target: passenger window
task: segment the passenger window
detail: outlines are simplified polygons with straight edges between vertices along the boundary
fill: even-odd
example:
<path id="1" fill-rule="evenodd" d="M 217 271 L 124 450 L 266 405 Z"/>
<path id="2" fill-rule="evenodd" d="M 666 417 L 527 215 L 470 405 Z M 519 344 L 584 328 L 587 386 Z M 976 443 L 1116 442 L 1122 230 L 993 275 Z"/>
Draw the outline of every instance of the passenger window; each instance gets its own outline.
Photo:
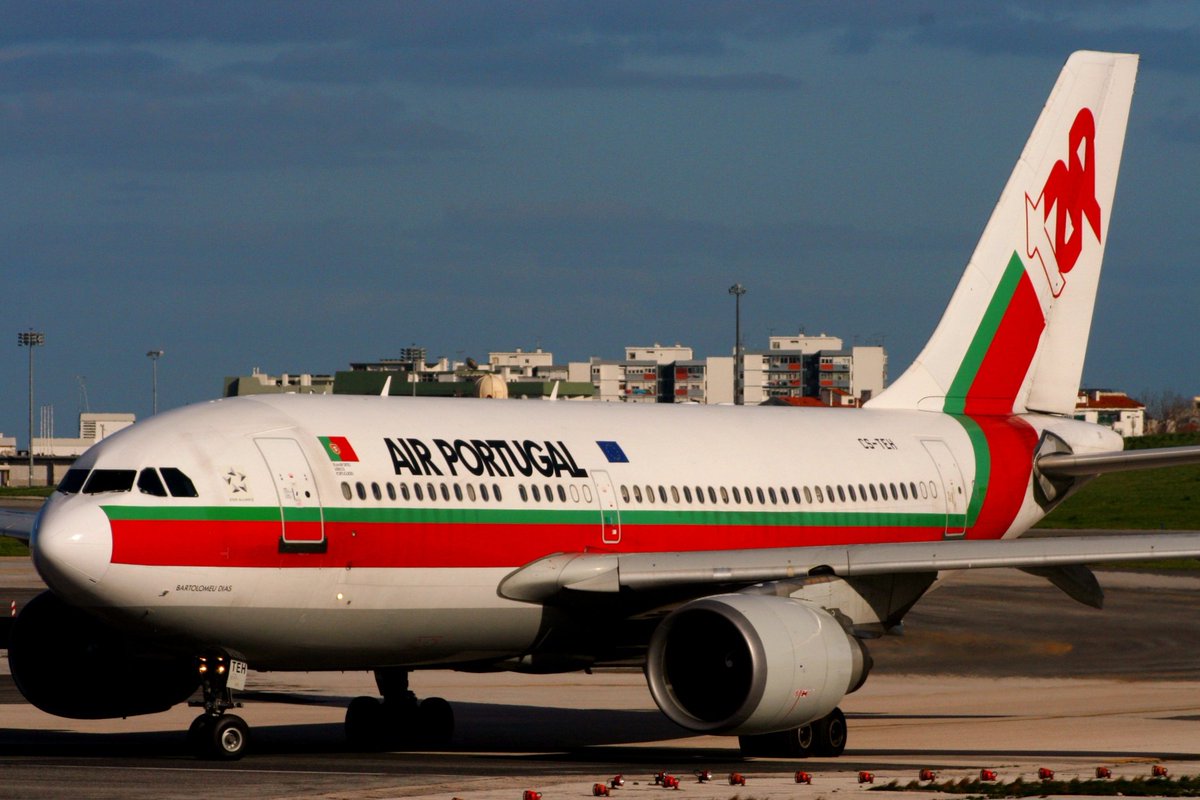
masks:
<path id="1" fill-rule="evenodd" d="M 774 487 L 768 487 L 768 493 L 770 500 L 771 504 L 775 505 L 778 501 Z"/>
<path id="2" fill-rule="evenodd" d="M 481 484 L 479 488 L 480 494 L 483 501 L 489 501 L 489 493 L 488 488 L 486 484 Z"/>
<path id="3" fill-rule="evenodd" d="M 519 496 L 523 502 L 527 502 L 528 500 L 527 492 L 524 484 L 519 484 Z"/>
<path id="4" fill-rule="evenodd" d="M 702 487 L 696 487 L 695 497 L 697 502 L 703 505 L 704 501 L 704 493 Z"/>
<path id="5" fill-rule="evenodd" d="M 350 486 L 347 482 L 342 482 L 341 485 L 342 494 L 346 500 L 351 500 L 353 496 L 352 490 Z"/>
<path id="6" fill-rule="evenodd" d="M 680 501 L 680 494 L 678 488 L 672 484 L 671 491 L 672 502 L 678 504 Z"/>
<path id="7" fill-rule="evenodd" d="M 747 504 L 753 504 L 754 500 L 752 491 L 750 487 L 745 487 L 745 499 Z"/>
<path id="8" fill-rule="evenodd" d="M 187 475 L 177 468 L 171 467 L 164 467 L 159 470 L 170 494 L 175 497 L 199 497 L 193 483 Z"/>
<path id="9" fill-rule="evenodd" d="M 378 483 L 372 481 L 371 487 L 372 495 L 375 500 L 378 501 L 382 499 L 382 492 L 380 487 Z"/>
<path id="10" fill-rule="evenodd" d="M 717 502 L 717 498 L 716 493 L 713 486 L 707 487 L 707 492 L 711 503 L 716 504 Z"/>
<path id="11" fill-rule="evenodd" d="M 389 482 L 386 485 L 386 490 L 390 501 L 395 501 L 397 498 L 397 494 L 394 485 Z"/>
<path id="12" fill-rule="evenodd" d="M 627 504 L 630 502 L 630 496 L 627 485 L 622 484 L 620 488 L 621 497 L 623 502 Z"/>
<path id="13" fill-rule="evenodd" d="M 843 486 L 838 484 L 837 489 L 837 494 L 840 501 L 844 503 L 846 500 L 846 494 Z"/>
<path id="14" fill-rule="evenodd" d="M 365 500 L 367 496 L 366 489 L 362 482 L 356 482 L 355 486 L 357 495 L 360 500 Z"/>
<path id="15" fill-rule="evenodd" d="M 722 501 L 724 504 L 728 505 L 730 501 L 729 493 L 726 487 L 722 486 L 720 489 L 720 493 Z"/>
<path id="16" fill-rule="evenodd" d="M 560 484 L 557 488 L 557 493 L 560 501 L 566 503 L 566 492 L 564 487 Z"/>
<path id="17" fill-rule="evenodd" d="M 797 505 L 801 504 L 802 500 L 800 490 L 798 487 L 794 486 L 791 489 L 792 496 L 794 500 Z"/>
<path id="18" fill-rule="evenodd" d="M 444 483 L 440 484 L 441 489 L 441 493 L 443 500 L 448 502 L 450 499 L 450 495 L 447 484 Z"/>
<path id="19" fill-rule="evenodd" d="M 463 493 L 461 485 L 454 483 L 453 488 L 454 495 L 456 500 L 461 502 L 463 499 Z"/>
<path id="20" fill-rule="evenodd" d="M 848 485 L 848 492 L 851 502 L 853 502 L 857 500 L 855 489 L 853 485 Z"/>
<path id="21" fill-rule="evenodd" d="M 400 485 L 400 493 L 402 498 L 406 501 L 410 500 L 410 493 L 407 485 L 404 481 Z"/>
<path id="22" fill-rule="evenodd" d="M 766 498 L 762 488 L 760 487 L 756 487 L 756 494 L 759 504 L 764 505 L 766 504 Z"/>
<path id="23" fill-rule="evenodd" d="M 646 489 L 646 498 L 649 503 L 654 503 L 655 499 L 655 493 L 653 487 L 647 484 Z"/>
<path id="24" fill-rule="evenodd" d="M 912 499 L 916 499 L 917 491 L 915 483 L 910 483 Z"/>
<path id="25" fill-rule="evenodd" d="M 414 483 L 413 488 L 415 499 L 419 501 L 423 500 L 423 491 L 421 485 L 418 483 Z"/>
<path id="26" fill-rule="evenodd" d="M 532 497 L 534 501 L 540 502 L 541 498 L 539 487 L 534 483 L 530 488 Z"/>
<path id="27" fill-rule="evenodd" d="M 633 494 L 636 502 L 641 503 L 643 500 L 641 488 L 637 485 L 633 485 Z"/>
<path id="28" fill-rule="evenodd" d="M 583 489 L 583 495 L 585 502 L 590 503 L 593 501 L 593 494 L 589 484 L 584 484 Z"/>
<path id="29" fill-rule="evenodd" d="M 580 497 L 578 486 L 572 483 L 569 488 L 570 495 L 573 502 L 579 503 Z"/>
<path id="30" fill-rule="evenodd" d="M 668 498 L 666 490 L 663 485 L 659 485 L 658 489 L 659 497 L 663 503 L 668 503 Z"/>
<path id="31" fill-rule="evenodd" d="M 466 489 L 467 495 L 469 500 L 473 502 L 477 500 L 475 488 L 473 484 L 467 484 Z"/>
<path id="32" fill-rule="evenodd" d="M 80 492 L 84 485 L 89 474 L 89 470 L 85 469 L 69 469 L 57 488 L 58 491 L 65 494 L 74 494 Z"/>
<path id="33" fill-rule="evenodd" d="M 137 482 L 137 486 L 141 493 L 158 497 L 163 497 L 167 496 L 167 491 L 154 468 L 143 468 L 139 474 Z"/>
<path id="34" fill-rule="evenodd" d="M 781 487 L 779 491 L 780 498 L 782 503 L 786 505 L 790 503 L 789 493 L 785 487 Z"/>
<path id="35" fill-rule="evenodd" d="M 813 489 L 816 499 L 818 503 L 824 503 L 824 496 L 822 490 L 820 486 L 814 486 Z"/>
<path id="36" fill-rule="evenodd" d="M 829 485 L 826 485 L 825 492 L 829 502 L 831 503 L 835 502 L 835 495 L 833 487 Z"/>
<path id="37" fill-rule="evenodd" d="M 741 493 L 739 487 L 734 486 L 732 489 L 732 493 L 735 504 L 741 504 L 742 500 L 741 497 Z"/>
<path id="38" fill-rule="evenodd" d="M 498 484 L 493 484 L 493 494 L 496 501 L 498 502 L 502 500 L 501 490 Z"/>
<path id="39" fill-rule="evenodd" d="M 930 496 L 936 499 L 938 497 L 937 486 L 934 482 L 930 481 L 929 485 Z M 90 480 L 89 485 L 90 487 Z"/>
<path id="40" fill-rule="evenodd" d="M 877 501 L 879 499 L 875 485 L 871 484 L 869 487 L 872 501 Z"/>
<path id="41" fill-rule="evenodd" d="M 906 501 L 909 497 L 909 494 L 906 485 L 901 482 L 900 487 L 902 496 Z M 915 495 L 914 498 L 915 500 Z"/>
<path id="42" fill-rule="evenodd" d="M 426 484 L 427 494 L 429 501 L 437 501 L 437 493 L 436 488 L 434 484 L 430 482 Z"/>
<path id="43" fill-rule="evenodd" d="M 809 486 L 804 486 L 803 490 L 805 501 L 810 504 L 813 502 L 813 498 L 812 493 Z"/>
<path id="44" fill-rule="evenodd" d="M 692 503 L 692 497 L 690 487 L 685 485 L 682 490 L 685 500 L 685 502 L 689 504 Z"/>
<path id="45" fill-rule="evenodd" d="M 865 502 L 867 498 L 867 492 L 865 487 L 860 483 L 858 487 L 859 491 L 859 496 L 861 500 Z"/>

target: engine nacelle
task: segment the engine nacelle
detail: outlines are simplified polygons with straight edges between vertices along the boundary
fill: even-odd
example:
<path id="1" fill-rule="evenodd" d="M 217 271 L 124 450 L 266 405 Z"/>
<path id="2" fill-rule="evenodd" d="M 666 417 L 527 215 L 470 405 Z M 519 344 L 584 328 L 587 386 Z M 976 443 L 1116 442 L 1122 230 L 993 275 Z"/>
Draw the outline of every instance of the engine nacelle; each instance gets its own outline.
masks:
<path id="1" fill-rule="evenodd" d="M 647 663 L 647 680 L 655 701 L 666 716 L 679 725 L 698 732 L 752 735 L 792 729 L 826 716 L 849 693 L 864 683 L 872 661 L 860 643 L 848 635 L 830 614 L 810 604 L 784 597 L 747 594 L 728 594 L 699 599 L 683 605 L 663 620 L 651 639 Z"/>
<path id="2" fill-rule="evenodd" d="M 13 678 L 22 695 L 34 706 L 52 715 L 80 719 L 116 718 L 163 711 L 187 699 L 199 685 L 198 673 L 191 658 L 156 651 L 121 634 L 115 629 L 45 592 L 27 603 L 14 623 L 9 644 L 9 662 Z"/>

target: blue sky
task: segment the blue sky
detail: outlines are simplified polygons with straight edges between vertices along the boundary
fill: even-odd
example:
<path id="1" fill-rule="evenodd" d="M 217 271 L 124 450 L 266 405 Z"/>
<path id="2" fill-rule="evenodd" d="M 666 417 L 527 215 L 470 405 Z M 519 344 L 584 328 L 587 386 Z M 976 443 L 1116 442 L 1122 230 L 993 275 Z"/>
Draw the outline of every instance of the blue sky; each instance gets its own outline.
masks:
<path id="1" fill-rule="evenodd" d="M 680 3 L 62 2 L 0 2 L 0 254 L 9 344 L 1 349 L 0 431 L 26 439 L 26 354 L 15 334 L 31 326 L 47 333 L 37 357 L 37 405 L 53 404 L 57 435 L 74 435 L 83 375 L 92 410 L 150 412 L 150 349 L 165 349 L 159 368 L 160 408 L 216 397 L 225 374 L 331 371 L 416 343 L 450 359 L 540 344 L 560 361 L 620 356 L 623 345 L 684 342 L 703 354 L 727 353 L 733 338 L 732 282 L 744 283 L 743 328 L 748 347 L 763 347 L 770 333 L 824 332 L 888 347 L 892 377 L 903 371 L 932 331 L 1065 57 L 1078 48 L 1139 52 L 1142 58 L 1084 382 L 1129 390 L 1200 393 L 1197 252 L 1200 248 L 1200 6 L 1178 3 Z"/>

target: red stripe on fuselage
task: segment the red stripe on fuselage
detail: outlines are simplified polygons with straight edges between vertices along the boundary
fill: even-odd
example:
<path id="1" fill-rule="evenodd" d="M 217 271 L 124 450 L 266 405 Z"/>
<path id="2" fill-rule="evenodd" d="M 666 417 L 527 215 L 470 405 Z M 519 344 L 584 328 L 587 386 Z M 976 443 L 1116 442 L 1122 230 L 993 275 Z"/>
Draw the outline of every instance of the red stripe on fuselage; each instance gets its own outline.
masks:
<path id="1" fill-rule="evenodd" d="M 973 421 L 979 426 L 987 442 L 990 470 L 984 501 L 974 524 L 968 532 L 969 538 L 993 539 L 1003 536 L 1017 516 L 1027 494 L 1033 465 L 1033 455 L 1038 443 L 1038 433 L 1026 420 L 1014 416 L 999 417 L 972 417 Z"/>
<path id="2" fill-rule="evenodd" d="M 639 546 L 601 544 L 601 525 L 457 523 L 421 524 L 375 523 L 326 523 L 327 548 L 325 553 L 278 553 L 280 526 L 273 522 L 113 520 L 113 563 L 155 566 L 263 568 L 289 567 L 364 568 L 456 568 L 517 567 L 556 552 L 655 552 L 744 549 L 941 540 L 944 532 L 941 527 L 855 526 L 624 525 L 621 530 L 626 543 L 636 541 Z"/>

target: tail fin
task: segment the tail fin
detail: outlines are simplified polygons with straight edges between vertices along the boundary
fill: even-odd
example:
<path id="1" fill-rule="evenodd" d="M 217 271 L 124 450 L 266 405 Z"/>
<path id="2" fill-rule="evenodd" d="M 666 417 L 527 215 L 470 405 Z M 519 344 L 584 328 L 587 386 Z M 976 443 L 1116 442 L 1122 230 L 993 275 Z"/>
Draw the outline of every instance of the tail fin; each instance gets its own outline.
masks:
<path id="1" fill-rule="evenodd" d="M 969 414 L 1008 414 L 1032 410 L 1063 414 L 1073 413 L 1086 349 L 1137 66 L 1137 56 L 1080 51 L 1069 57 L 938 327 L 912 366 L 868 405 L 877 408 L 917 408 Z"/>

